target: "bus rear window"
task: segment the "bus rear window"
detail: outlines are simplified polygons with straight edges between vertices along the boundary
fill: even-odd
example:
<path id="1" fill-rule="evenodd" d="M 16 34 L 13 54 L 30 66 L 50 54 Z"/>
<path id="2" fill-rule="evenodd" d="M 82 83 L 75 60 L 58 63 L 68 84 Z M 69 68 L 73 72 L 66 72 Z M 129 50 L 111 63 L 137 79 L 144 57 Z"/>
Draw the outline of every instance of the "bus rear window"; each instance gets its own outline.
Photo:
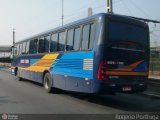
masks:
<path id="1" fill-rule="evenodd" d="M 112 41 L 118 41 L 116 40 L 120 41 L 118 40 L 123 41 L 130 41 L 140 43 L 143 45 L 148 45 L 147 32 L 147 30 L 145 28 L 138 26 L 130 24 L 123 23 L 119 22 L 110 22 L 109 27 L 110 32 L 109 33 L 109 40 Z"/>

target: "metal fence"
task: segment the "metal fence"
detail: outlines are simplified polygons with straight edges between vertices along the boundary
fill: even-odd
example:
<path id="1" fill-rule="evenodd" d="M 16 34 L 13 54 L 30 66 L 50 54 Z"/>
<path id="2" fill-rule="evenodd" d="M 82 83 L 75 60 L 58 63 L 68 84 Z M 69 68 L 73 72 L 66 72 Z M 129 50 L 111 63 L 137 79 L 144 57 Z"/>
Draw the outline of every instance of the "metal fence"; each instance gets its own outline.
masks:
<path id="1" fill-rule="evenodd" d="M 151 54 L 150 59 L 150 74 L 153 75 L 160 75 L 160 55 L 158 54 Z"/>

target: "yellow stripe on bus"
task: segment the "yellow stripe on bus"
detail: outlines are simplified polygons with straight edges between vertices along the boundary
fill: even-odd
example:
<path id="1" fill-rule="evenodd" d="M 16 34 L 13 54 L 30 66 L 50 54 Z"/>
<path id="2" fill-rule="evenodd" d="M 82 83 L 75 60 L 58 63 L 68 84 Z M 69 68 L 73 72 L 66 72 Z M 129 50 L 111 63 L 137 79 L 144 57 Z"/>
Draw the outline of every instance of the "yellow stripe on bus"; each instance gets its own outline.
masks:
<path id="1" fill-rule="evenodd" d="M 51 66 L 57 58 L 59 54 L 48 54 L 43 57 L 37 62 L 31 66 L 30 67 L 22 68 L 19 69 L 23 70 L 31 71 L 38 72 L 44 72 L 45 70 L 49 70 Z"/>
<path id="2" fill-rule="evenodd" d="M 45 55 L 42 59 L 57 59 L 57 58 L 59 54 L 49 54 Z"/>

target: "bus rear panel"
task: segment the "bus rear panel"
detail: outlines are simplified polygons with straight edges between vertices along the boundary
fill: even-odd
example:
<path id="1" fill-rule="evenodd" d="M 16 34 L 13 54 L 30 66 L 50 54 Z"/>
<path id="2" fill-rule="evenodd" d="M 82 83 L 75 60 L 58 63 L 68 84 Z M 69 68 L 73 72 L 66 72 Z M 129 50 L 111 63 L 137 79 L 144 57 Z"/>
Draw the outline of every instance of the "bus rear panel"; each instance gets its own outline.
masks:
<path id="1" fill-rule="evenodd" d="M 124 92 L 142 92 L 146 90 L 147 86 L 147 82 L 149 70 L 149 31 L 148 27 L 149 26 L 144 23 L 129 18 L 127 19 L 122 17 L 112 16 L 107 16 L 106 21 L 109 21 L 105 25 L 106 27 L 104 31 L 103 38 L 100 45 L 99 46 L 99 51 L 96 55 L 100 57 L 97 71 L 97 79 L 102 82 L 100 82 L 101 86 L 100 88 L 100 92 Z"/>

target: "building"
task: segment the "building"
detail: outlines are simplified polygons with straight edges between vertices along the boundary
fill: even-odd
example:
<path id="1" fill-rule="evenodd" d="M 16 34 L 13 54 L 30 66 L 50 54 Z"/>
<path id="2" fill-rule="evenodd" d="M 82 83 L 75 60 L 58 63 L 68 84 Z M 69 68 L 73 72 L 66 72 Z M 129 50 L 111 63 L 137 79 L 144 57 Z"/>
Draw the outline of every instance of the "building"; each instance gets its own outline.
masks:
<path id="1" fill-rule="evenodd" d="M 9 57 L 11 54 L 11 46 L 0 46 L 0 58 L 2 58 Z"/>

